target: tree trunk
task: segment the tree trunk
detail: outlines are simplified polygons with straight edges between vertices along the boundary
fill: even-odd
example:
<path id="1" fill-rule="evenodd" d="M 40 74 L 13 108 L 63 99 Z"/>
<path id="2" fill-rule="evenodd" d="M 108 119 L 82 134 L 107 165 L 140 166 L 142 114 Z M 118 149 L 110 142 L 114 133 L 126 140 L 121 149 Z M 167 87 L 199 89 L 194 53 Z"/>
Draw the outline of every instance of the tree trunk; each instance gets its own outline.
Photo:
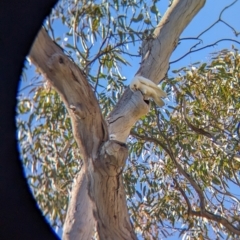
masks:
<path id="1" fill-rule="evenodd" d="M 143 97 L 139 91 L 134 93 L 127 89 L 114 109 L 107 119 L 107 124 L 103 118 L 96 98 L 82 71 L 63 53 L 62 49 L 54 43 L 43 29 L 39 33 L 35 41 L 29 54 L 30 59 L 41 71 L 51 83 L 53 87 L 57 90 L 65 104 L 71 118 L 74 136 L 77 142 L 84 160 L 84 167 L 76 178 L 73 188 L 64 227 L 63 235 L 63 239 L 90 239 L 95 226 L 96 227 L 99 238 L 104 240 L 111 239 L 117 240 L 124 239 L 137 239 L 132 227 L 128 213 L 126 200 L 122 177 L 122 173 L 128 153 L 127 147 L 125 143 L 131 128 L 139 118 L 148 112 L 149 106 L 144 102 Z M 203 6 L 206 0 L 193 1 L 187 0 L 175 0 L 172 5 L 156 28 L 153 39 L 143 45 L 143 59 L 140 68 L 137 73 L 152 80 L 157 84 L 165 75 L 169 65 L 169 58 L 172 52 L 177 45 L 179 36 L 186 26 Z M 109 134 L 114 134 L 116 137 L 114 141 L 109 139 Z"/>

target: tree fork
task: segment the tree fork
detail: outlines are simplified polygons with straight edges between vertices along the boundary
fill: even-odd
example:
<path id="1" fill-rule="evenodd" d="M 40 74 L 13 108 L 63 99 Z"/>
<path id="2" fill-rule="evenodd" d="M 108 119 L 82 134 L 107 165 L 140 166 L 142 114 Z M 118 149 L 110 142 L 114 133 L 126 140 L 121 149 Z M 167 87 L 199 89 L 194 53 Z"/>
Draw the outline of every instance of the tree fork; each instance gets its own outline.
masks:
<path id="1" fill-rule="evenodd" d="M 35 41 L 29 54 L 31 61 L 35 64 L 51 83 L 60 95 L 69 113 L 72 122 L 72 126 L 75 139 L 81 151 L 84 161 L 84 167 L 76 177 L 72 192 L 64 227 L 63 239 L 89 239 L 93 232 L 94 225 L 96 226 L 100 239 L 136 239 L 136 236 L 131 225 L 127 210 L 127 206 L 122 177 L 122 170 L 124 167 L 127 156 L 127 149 L 125 143 L 132 127 L 138 119 L 147 113 L 149 108 L 140 92 L 131 92 L 129 87 L 125 92 L 116 106 L 107 119 L 107 126 L 103 118 L 99 105 L 95 96 L 82 71 L 65 55 L 60 47 L 54 43 L 43 29 L 39 33 Z M 137 73 L 158 83 L 166 74 L 169 64 L 170 55 L 177 45 L 179 36 L 186 26 L 203 6 L 206 0 L 193 1 L 187 0 L 175 0 L 172 5 L 167 11 L 162 20 L 155 29 L 153 39 L 144 45 L 143 59 L 140 68 Z M 115 135 L 116 142 L 108 139 L 108 132 Z"/>
<path id="2" fill-rule="evenodd" d="M 128 150 L 126 144 L 112 140 L 108 140 L 108 133 L 105 121 L 102 116 L 97 100 L 90 86 L 81 70 L 76 66 L 50 38 L 43 28 L 39 33 L 29 54 L 31 61 L 37 66 L 47 79 L 60 95 L 68 111 L 71 118 L 73 131 L 76 142 L 77 142 L 84 160 L 84 167 L 76 177 L 73 188 L 71 198 L 64 226 L 63 239 L 90 239 L 96 225 L 100 239 L 136 239 L 130 220 L 127 207 L 125 192 L 122 179 L 122 173 L 128 154 Z"/>

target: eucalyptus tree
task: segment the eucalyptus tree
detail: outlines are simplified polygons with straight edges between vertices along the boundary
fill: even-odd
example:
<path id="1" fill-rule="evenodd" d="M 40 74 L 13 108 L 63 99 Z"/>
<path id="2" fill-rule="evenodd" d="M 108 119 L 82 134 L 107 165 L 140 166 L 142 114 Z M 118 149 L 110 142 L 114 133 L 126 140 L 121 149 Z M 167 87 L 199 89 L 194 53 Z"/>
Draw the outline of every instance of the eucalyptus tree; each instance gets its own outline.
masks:
<path id="1" fill-rule="evenodd" d="M 175 75 L 172 79 L 168 73 L 170 56 L 178 44 L 181 33 L 205 4 L 205 0 L 195 1 L 180 0 L 170 1 L 163 18 L 160 13 L 158 0 L 150 4 L 145 1 L 69 1 L 61 0 L 54 9 L 36 38 L 28 57 L 36 67 L 36 76 L 31 84 L 28 96 L 24 96 L 26 90 L 19 93 L 18 116 L 17 123 L 23 163 L 26 168 L 27 178 L 36 200 L 53 227 L 63 227 L 63 239 L 90 239 L 94 236 L 103 239 L 136 239 L 140 235 L 146 239 L 157 239 L 170 236 L 177 232 L 187 239 L 210 239 L 213 232 L 218 237 L 235 237 L 240 235 L 239 224 L 239 196 L 231 190 L 239 186 L 239 76 L 240 56 L 237 49 L 225 50 L 215 54 L 208 63 L 200 63 L 174 71 Z M 169 103 L 161 108 L 145 97 L 140 91 L 132 92 L 126 83 L 126 79 L 122 73 L 123 68 L 131 69 L 131 61 L 140 61 L 140 66 L 135 75 L 144 76 L 157 84 L 161 81 L 161 87 L 168 95 Z M 60 19 L 67 30 L 63 39 L 56 37 L 54 26 L 59 24 Z"/>

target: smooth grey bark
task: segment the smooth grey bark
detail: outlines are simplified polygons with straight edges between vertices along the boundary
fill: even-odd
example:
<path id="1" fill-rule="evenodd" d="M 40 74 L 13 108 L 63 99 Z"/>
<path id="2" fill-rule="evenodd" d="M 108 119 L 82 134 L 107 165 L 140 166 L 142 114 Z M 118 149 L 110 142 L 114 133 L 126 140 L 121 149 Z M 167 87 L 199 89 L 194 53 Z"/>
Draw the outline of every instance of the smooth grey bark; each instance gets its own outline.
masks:
<path id="1" fill-rule="evenodd" d="M 142 56 L 142 61 L 139 69 L 136 74 L 147 78 L 158 84 L 165 76 L 169 67 L 169 59 L 172 53 L 177 46 L 179 37 L 182 32 L 193 18 L 205 4 L 206 0 L 191 1 L 193 0 L 174 0 L 172 5 L 166 12 L 158 25 L 157 25 L 153 34 L 153 38 L 144 42 L 142 47 L 143 51 Z M 117 141 L 126 142 L 130 130 L 137 120 L 148 112 L 148 109 L 144 101 L 139 100 L 138 92 L 132 93 L 130 89 L 127 89 L 107 119 L 109 134 L 115 134 Z"/>
<path id="2" fill-rule="evenodd" d="M 60 95 L 69 113 L 72 123 L 73 132 L 83 157 L 84 161 L 84 168 L 76 178 L 72 190 L 71 198 L 64 226 L 63 239 L 89 239 L 93 232 L 95 226 L 100 239 L 106 240 L 109 239 L 137 239 L 129 219 L 125 194 L 122 178 L 122 173 L 128 153 L 127 147 L 125 144 L 127 138 L 132 127 L 138 119 L 148 112 L 149 108 L 140 92 L 133 93 L 127 89 L 114 109 L 109 116 L 106 123 L 102 116 L 100 108 L 96 98 L 82 71 L 63 53 L 62 49 L 54 43 L 43 29 L 39 33 L 35 41 L 29 54 L 31 60 L 41 71 Z M 152 39 L 144 44 L 143 49 L 143 58 L 140 68 L 137 73 L 157 83 L 165 76 L 169 65 L 169 58 L 172 52 L 177 45 L 179 36 L 186 26 L 203 6 L 206 0 L 191 1 L 193 0 L 175 0 L 171 7 L 156 28 Z M 109 140 L 109 134 L 115 134 L 116 141 Z"/>

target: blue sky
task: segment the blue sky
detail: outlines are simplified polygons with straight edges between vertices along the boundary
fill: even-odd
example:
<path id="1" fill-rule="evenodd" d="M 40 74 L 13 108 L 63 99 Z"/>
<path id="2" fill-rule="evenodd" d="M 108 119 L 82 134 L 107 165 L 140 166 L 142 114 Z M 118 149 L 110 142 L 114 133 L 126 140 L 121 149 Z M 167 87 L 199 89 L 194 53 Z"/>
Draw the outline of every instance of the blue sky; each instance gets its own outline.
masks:
<path id="1" fill-rule="evenodd" d="M 233 2 L 232 0 L 207 0 L 204 7 L 184 31 L 181 36 L 181 38 L 185 38 L 196 37 L 204 30 L 217 20 L 222 9 Z M 209 61 L 210 57 L 210 53 L 219 51 L 225 48 L 230 49 L 233 43 L 237 48 L 240 48 L 237 43 L 234 43 L 230 41 L 225 41 L 220 43 L 213 47 L 207 48 L 201 51 L 191 54 L 187 56 L 177 63 L 171 64 L 169 74 L 171 78 L 171 71 L 175 69 L 179 69 L 184 66 L 191 66 L 192 63 L 200 61 L 201 62 L 205 62 Z M 202 47 L 212 43 L 220 39 L 234 39 L 240 41 L 240 37 L 236 38 L 232 30 L 222 23 L 218 23 L 217 25 L 213 27 L 210 31 L 204 34 L 201 38 L 204 41 L 197 47 Z M 239 12 L 240 8 L 240 0 L 234 6 L 226 10 L 222 16 L 225 21 L 232 26 L 238 31 L 240 32 L 240 16 Z M 139 67 L 140 59 L 138 60 L 129 58 L 128 60 L 132 66 L 122 66 L 122 73 L 127 79 L 127 83 L 132 79 Z M 193 40 L 188 40 L 186 41 L 182 41 L 181 43 L 173 53 L 171 57 L 170 62 L 176 60 L 188 51 L 190 47 L 197 41 Z M 64 38 L 64 33 L 66 28 L 59 23 L 55 25 L 55 37 L 59 36 Z M 160 4 L 160 11 L 162 15 L 167 7 L 167 0 L 162 0 Z M 34 75 L 34 68 L 30 67 L 27 72 L 28 79 L 31 79 Z M 26 82 L 21 84 L 20 89 L 26 86 L 30 82 Z M 176 236 L 168 239 L 174 240 L 175 239 L 180 239 Z M 131 48 L 130 50 L 134 52 L 138 49 Z M 234 188 L 233 191 L 236 192 L 240 190 Z"/>
<path id="2" fill-rule="evenodd" d="M 231 4 L 234 1 L 226 0 L 207 0 L 205 6 L 193 20 L 181 35 L 181 38 L 191 37 L 195 37 L 204 30 L 217 20 L 222 9 L 227 5 Z M 233 43 L 229 41 L 225 41 L 214 46 L 187 56 L 180 63 L 174 64 L 170 67 L 181 67 L 194 62 L 199 61 L 205 61 L 209 59 L 209 53 L 218 51 L 224 48 L 230 48 Z M 219 23 L 215 26 L 208 32 L 201 37 L 203 40 L 203 44 L 198 47 L 201 47 L 210 44 L 220 39 L 235 39 L 240 41 L 240 38 L 236 38 L 231 30 L 222 23 Z M 240 16 L 239 14 L 240 4 L 239 0 L 235 5 L 224 12 L 221 18 L 234 27 L 238 31 L 240 31 Z M 185 44 L 179 46 L 173 54 L 170 61 L 173 61 L 186 52 L 189 48 L 188 44 L 197 42 L 193 40 L 194 41 L 185 41 Z M 236 43 L 233 44 L 238 47 Z"/>
<path id="3" fill-rule="evenodd" d="M 233 2 L 232 0 L 207 0 L 204 7 L 182 33 L 180 38 L 187 38 L 196 37 L 204 30 L 217 20 L 222 9 Z M 184 66 L 191 66 L 192 63 L 200 61 L 204 62 L 209 61 L 210 53 L 219 51 L 225 48 L 230 49 L 233 43 L 238 49 L 238 44 L 230 41 L 224 41 L 216 45 L 194 53 L 192 53 L 182 59 L 176 63 L 171 64 L 169 73 L 173 70 L 178 69 Z M 222 23 L 219 23 L 201 37 L 203 41 L 198 47 L 201 48 L 218 40 L 223 39 L 234 39 L 240 41 L 240 37 L 235 37 L 232 30 L 226 26 Z M 235 5 L 224 12 L 222 19 L 223 19 L 232 26 L 238 31 L 240 32 L 240 16 L 239 12 L 240 6 L 240 0 Z M 194 40 L 184 40 L 186 41 L 181 41 L 180 45 L 176 48 L 171 57 L 169 62 L 175 61 L 186 53 L 192 45 L 193 45 L 198 41 Z M 128 82 L 133 78 L 140 65 L 141 58 L 137 62 L 135 57 L 134 59 L 129 58 L 128 60 L 131 64 L 131 66 L 122 66 L 122 74 L 127 78 Z M 54 29 L 55 37 L 59 37 L 64 38 L 67 27 L 63 25 L 60 20 L 54 24 Z M 159 5 L 160 7 L 159 9 L 162 15 L 168 7 L 167 0 L 162 0 Z M 34 74 L 34 68 L 30 68 L 27 73 L 30 80 Z M 137 52 L 137 48 L 132 48 L 129 50 L 133 53 Z M 69 43 L 71 43 L 71 38 L 68 38 Z"/>

